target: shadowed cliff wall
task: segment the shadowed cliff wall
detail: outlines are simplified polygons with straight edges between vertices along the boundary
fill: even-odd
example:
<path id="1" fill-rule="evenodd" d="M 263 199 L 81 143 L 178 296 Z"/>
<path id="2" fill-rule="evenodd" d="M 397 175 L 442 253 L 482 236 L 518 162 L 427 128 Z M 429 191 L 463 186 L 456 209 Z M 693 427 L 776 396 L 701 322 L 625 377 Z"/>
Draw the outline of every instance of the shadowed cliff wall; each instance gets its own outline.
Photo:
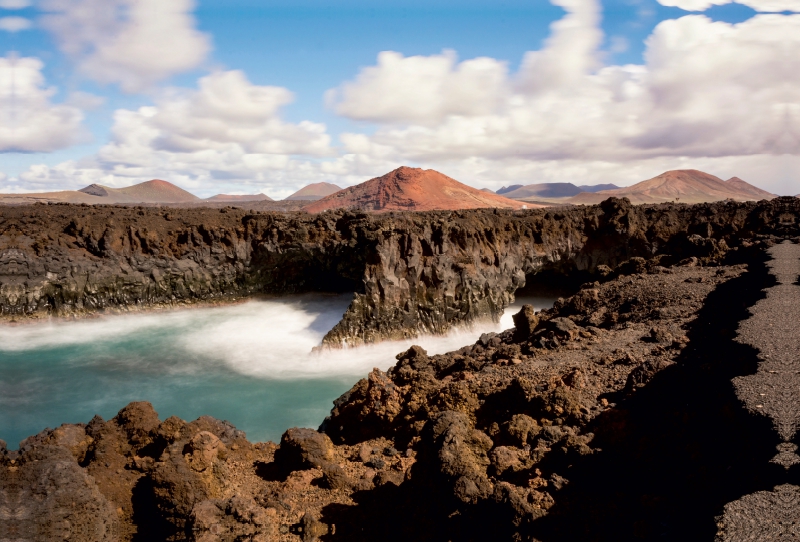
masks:
<path id="1" fill-rule="evenodd" d="M 90 313 L 234 299 L 259 294 L 283 294 L 310 291 L 354 291 L 354 299 L 344 317 L 323 339 L 328 345 L 351 344 L 412 336 L 422 332 L 443 333 L 453 326 L 485 317 L 498 318 L 528 275 L 545 270 L 602 275 L 621 265 L 621 271 L 641 264 L 634 258 L 664 255 L 665 261 L 694 257 L 712 262 L 760 235 L 778 232 L 797 221 L 800 211 L 800 199 L 780 198 L 768 202 L 633 206 L 626 200 L 610 199 L 597 206 L 552 210 L 507 211 L 487 210 L 444 212 L 370 214 L 340 211 L 312 215 L 301 213 L 254 213 L 239 209 L 178 209 L 67 205 L 40 205 L 0 208 L 0 315 L 7 319 Z"/>

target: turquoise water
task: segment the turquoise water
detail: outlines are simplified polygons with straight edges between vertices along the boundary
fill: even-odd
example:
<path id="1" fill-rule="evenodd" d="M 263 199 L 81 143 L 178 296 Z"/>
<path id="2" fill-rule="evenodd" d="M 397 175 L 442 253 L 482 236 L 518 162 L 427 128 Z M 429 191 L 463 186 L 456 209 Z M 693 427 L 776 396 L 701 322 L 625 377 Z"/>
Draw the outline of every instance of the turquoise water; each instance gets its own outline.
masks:
<path id="1" fill-rule="evenodd" d="M 317 295 L 252 301 L 238 305 L 108 317 L 75 321 L 53 321 L 15 326 L 0 326 L 0 437 L 15 449 L 21 439 L 62 423 L 88 422 L 96 413 L 107 420 L 134 399 L 150 401 L 163 419 L 173 414 L 190 421 L 204 414 L 227 420 L 246 432 L 250 441 L 277 440 L 286 428 L 294 426 L 317 427 L 329 412 L 333 401 L 375 366 L 385 370 L 395 363 L 394 356 L 412 344 L 420 344 L 431 353 L 443 353 L 473 342 L 483 332 L 511 328 L 509 309 L 499 325 L 489 322 L 442 337 L 428 337 L 318 354 L 311 351 L 342 316 L 349 303 L 351 295 Z M 525 299 L 541 307 L 551 305 L 551 299 Z"/>

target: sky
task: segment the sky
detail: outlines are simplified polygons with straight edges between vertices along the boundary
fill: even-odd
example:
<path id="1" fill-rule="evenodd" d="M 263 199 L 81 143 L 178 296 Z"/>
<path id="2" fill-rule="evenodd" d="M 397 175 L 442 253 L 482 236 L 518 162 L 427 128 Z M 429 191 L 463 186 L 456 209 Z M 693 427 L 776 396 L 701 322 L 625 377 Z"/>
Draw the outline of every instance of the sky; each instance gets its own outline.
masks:
<path id="1" fill-rule="evenodd" d="M 699 169 L 726 179 L 735 176 L 778 194 L 800 194 L 800 13 L 799 0 L 462 0 L 0 0 L 0 193 L 77 189 L 93 183 L 119 188 L 158 177 L 201 195 L 265 193 L 279 199 L 310 183 L 326 181 L 347 187 L 405 165 L 435 169 L 477 188 L 544 182 L 633 184 L 671 169 Z"/>

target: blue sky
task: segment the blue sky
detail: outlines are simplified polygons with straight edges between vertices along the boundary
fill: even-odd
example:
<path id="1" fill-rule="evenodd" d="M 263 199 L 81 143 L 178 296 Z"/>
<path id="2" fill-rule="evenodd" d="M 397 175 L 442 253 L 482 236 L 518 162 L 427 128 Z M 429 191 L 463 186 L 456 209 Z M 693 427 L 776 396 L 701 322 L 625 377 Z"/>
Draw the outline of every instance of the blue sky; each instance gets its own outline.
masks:
<path id="1" fill-rule="evenodd" d="M 263 191 L 277 197 L 318 179 L 350 185 L 403 164 L 434 167 L 475 186 L 566 180 L 628 184 L 677 167 L 696 167 L 718 175 L 761 176 L 753 182 L 785 192 L 793 190 L 788 174 L 796 155 L 793 141 L 786 142 L 778 119 L 763 133 L 722 140 L 716 134 L 729 131 L 724 117 L 737 116 L 728 108 L 715 111 L 713 91 L 704 86 L 707 104 L 683 90 L 692 80 L 663 84 L 681 76 L 680 62 L 704 60 L 728 96 L 748 97 L 767 113 L 787 102 L 741 80 L 742 66 L 725 65 L 747 48 L 754 50 L 750 74 L 768 86 L 775 78 L 765 60 L 777 31 L 792 35 L 798 17 L 781 9 L 782 15 L 758 13 L 792 6 L 790 0 L 750 0 L 750 6 L 718 0 L 566 0 L 556 5 L 540 0 L 313 1 L 199 0 L 42 0 L 26 7 L 0 10 L 0 43 L 7 61 L 0 77 L 27 81 L 31 103 L 23 107 L 15 89 L 0 103 L 18 129 L 0 139 L 0 191 L 75 189 L 91 181 L 121 186 L 157 175 L 202 193 Z M 247 118 L 236 116 L 234 100 L 207 112 L 207 95 L 239 89 L 254 100 L 240 105 Z M 480 56 L 488 59 L 472 75 L 458 76 L 459 70 Z M 377 57 L 387 50 L 402 55 L 384 65 Z M 571 109 L 587 111 L 585 131 Z M 19 7 L 26 0 L 0 0 L 0 6 Z M 146 28 L 154 20 L 174 21 L 162 28 Z M 219 126 L 231 127 L 231 134 L 219 136 Z M 529 124 L 506 128 L 524 117 Z M 630 95 L 608 101 L 622 89 Z M 667 86 L 676 103 L 668 106 Z M 559 80 L 563 86 L 551 88 L 549 80 Z"/>

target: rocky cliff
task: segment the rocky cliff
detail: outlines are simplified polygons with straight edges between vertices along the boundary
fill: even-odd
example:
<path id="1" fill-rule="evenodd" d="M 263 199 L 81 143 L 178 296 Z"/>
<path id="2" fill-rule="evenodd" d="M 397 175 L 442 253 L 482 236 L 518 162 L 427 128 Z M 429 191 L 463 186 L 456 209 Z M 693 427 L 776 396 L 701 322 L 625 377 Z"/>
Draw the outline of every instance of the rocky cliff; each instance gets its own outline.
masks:
<path id="1" fill-rule="evenodd" d="M 324 337 L 328 345 L 350 344 L 413 336 L 421 332 L 443 333 L 450 327 L 486 317 L 498 318 L 529 277 L 545 270 L 599 277 L 634 258 L 663 256 L 665 266 L 690 257 L 713 261 L 763 235 L 779 233 L 797 221 L 800 203 L 796 198 L 779 198 L 770 202 L 750 203 L 722 202 L 716 204 L 633 206 L 626 200 L 610 199 L 597 206 L 560 210 L 503 211 L 499 210 L 373 214 L 337 211 L 319 214 L 251 212 L 235 208 L 211 209 L 175 209 L 113 206 L 41 205 L 2 208 L 0 219 L 0 315 L 7 319 L 105 312 L 234 299 L 257 294 L 280 294 L 318 290 L 355 292 L 353 301 L 340 323 Z"/>

